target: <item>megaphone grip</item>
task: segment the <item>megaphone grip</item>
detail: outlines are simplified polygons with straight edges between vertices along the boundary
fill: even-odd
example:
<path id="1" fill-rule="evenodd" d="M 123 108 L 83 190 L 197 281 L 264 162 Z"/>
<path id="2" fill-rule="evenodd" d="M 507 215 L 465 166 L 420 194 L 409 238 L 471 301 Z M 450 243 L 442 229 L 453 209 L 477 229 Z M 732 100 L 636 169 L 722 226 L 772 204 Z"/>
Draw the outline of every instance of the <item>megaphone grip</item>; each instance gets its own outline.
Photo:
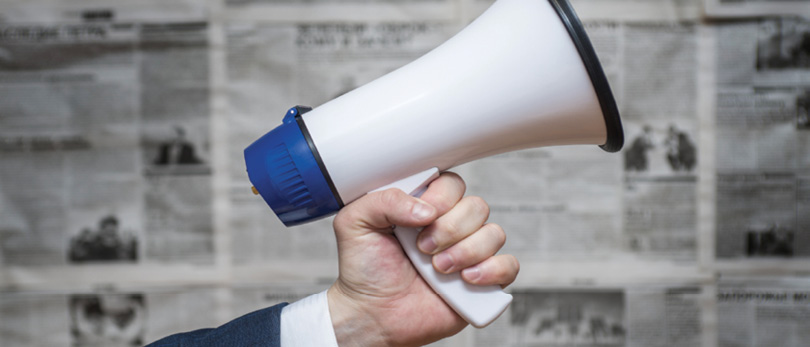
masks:
<path id="1" fill-rule="evenodd" d="M 436 271 L 432 264 L 432 257 L 419 251 L 417 247 L 417 237 L 419 230 L 415 228 L 397 226 L 393 231 L 413 265 L 424 279 L 439 296 L 465 320 L 477 328 L 485 327 L 501 315 L 512 301 L 512 295 L 504 292 L 501 287 L 496 285 L 488 286 L 480 286 L 467 283 L 461 277 L 459 272 L 444 274 Z"/>
<path id="2" fill-rule="evenodd" d="M 512 295 L 505 293 L 501 287 L 496 285 L 486 286 L 473 285 L 464 281 L 461 277 L 460 272 L 445 274 L 436 271 L 432 264 L 432 256 L 421 252 L 417 246 L 417 237 L 420 230 L 416 228 L 396 226 L 394 232 L 404 251 L 419 274 L 448 305 L 465 320 L 477 328 L 482 328 L 488 325 L 502 314 L 512 301 Z M 439 170 L 434 167 L 381 188 L 374 190 L 378 191 L 390 188 L 398 188 L 415 197 L 420 197 L 429 183 L 438 177 Z"/>

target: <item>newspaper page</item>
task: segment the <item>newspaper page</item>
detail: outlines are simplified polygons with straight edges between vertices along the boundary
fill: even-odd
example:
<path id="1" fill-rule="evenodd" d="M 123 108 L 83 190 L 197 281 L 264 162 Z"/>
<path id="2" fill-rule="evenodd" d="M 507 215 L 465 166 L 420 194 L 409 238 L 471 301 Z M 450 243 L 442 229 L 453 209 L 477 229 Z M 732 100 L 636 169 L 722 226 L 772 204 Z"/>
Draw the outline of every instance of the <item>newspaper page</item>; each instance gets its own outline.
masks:
<path id="1" fill-rule="evenodd" d="M 625 126 L 626 146 L 623 151 L 625 180 L 624 203 L 624 246 L 635 252 L 677 260 L 695 260 L 697 243 L 697 170 L 701 159 L 698 155 L 697 99 L 698 85 L 698 30 L 695 22 L 669 22 L 665 23 L 629 23 L 624 30 L 624 75 L 621 107 Z"/>
<path id="2" fill-rule="evenodd" d="M 646 347 L 665 346 L 700 346 L 703 328 L 701 303 L 705 300 L 702 288 L 696 285 L 678 286 L 652 286 L 642 285 L 616 288 L 530 288 L 513 290 L 514 300 L 504 317 L 495 322 L 491 328 L 475 331 L 475 346 L 552 346 L 556 347 L 573 346 L 642 346 Z"/>
<path id="3" fill-rule="evenodd" d="M 103 346 L 138 347 L 174 333 L 218 326 L 224 322 L 215 312 L 219 306 L 217 290 L 208 288 L 179 288 L 174 290 L 112 290 L 108 289 L 92 291 L 68 292 L 58 291 L 36 292 L 0 292 L 0 340 L 3 346 L 71 346 L 80 347 Z"/>
<path id="4" fill-rule="evenodd" d="M 9 18 L 0 25 L 0 166 L 0 226 L 2 263 L 13 265 L 52 265 L 109 262 L 210 262 L 212 258 L 211 192 L 207 152 L 210 147 L 207 72 L 207 26 L 202 17 L 181 22 L 119 21 L 115 8 L 55 11 L 56 17 L 43 10 L 42 18 Z"/>
<path id="5" fill-rule="evenodd" d="M 778 17 L 719 25 L 717 29 L 717 53 L 718 81 L 716 121 L 716 171 L 716 256 L 718 260 L 777 259 L 805 258 L 810 255 L 810 226 L 807 222 L 808 208 L 806 188 L 810 173 L 810 125 L 808 114 L 810 105 L 810 51 L 802 47 L 802 37 L 810 37 L 810 21 L 791 17 Z"/>
<path id="6" fill-rule="evenodd" d="M 806 0 L 705 0 L 705 13 L 710 17 L 729 18 L 762 17 L 767 16 L 790 15 L 799 15 L 810 16 L 810 1 Z"/>
<path id="7" fill-rule="evenodd" d="M 805 278 L 732 278 L 721 279 L 717 285 L 717 309 L 718 347 L 732 347 L 777 346 L 791 347 L 806 346 L 810 338 L 810 282 Z"/>

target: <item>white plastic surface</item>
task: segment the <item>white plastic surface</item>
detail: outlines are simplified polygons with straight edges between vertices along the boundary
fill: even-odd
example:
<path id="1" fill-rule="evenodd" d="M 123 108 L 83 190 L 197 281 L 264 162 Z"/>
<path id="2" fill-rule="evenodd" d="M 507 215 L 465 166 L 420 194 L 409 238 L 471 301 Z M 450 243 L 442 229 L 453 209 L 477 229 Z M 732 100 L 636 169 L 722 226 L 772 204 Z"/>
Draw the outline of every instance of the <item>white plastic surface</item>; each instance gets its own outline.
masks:
<path id="1" fill-rule="evenodd" d="M 417 249 L 417 236 L 420 229 L 397 226 L 394 230 L 396 236 L 410 260 L 422 277 L 444 301 L 469 323 L 478 328 L 485 327 L 501 315 L 512 301 L 512 295 L 506 293 L 498 286 L 480 286 L 469 284 L 462 279 L 459 272 L 448 274 L 443 274 L 436 271 L 432 264 L 432 256 L 423 253 Z M 418 198 L 425 190 L 428 184 L 438 176 L 439 170 L 435 167 L 375 190 L 384 190 L 390 188 L 398 188 Z"/>
<path id="2" fill-rule="evenodd" d="M 513 150 L 533 147 L 576 144 L 604 145 L 607 133 L 599 102 L 581 58 L 558 14 L 546 0 L 497 0 L 485 13 L 454 37 L 419 59 L 368 84 L 317 107 L 302 117 L 343 202 L 348 203 L 376 188 L 418 173 L 436 166 L 442 171 L 472 160 Z"/>

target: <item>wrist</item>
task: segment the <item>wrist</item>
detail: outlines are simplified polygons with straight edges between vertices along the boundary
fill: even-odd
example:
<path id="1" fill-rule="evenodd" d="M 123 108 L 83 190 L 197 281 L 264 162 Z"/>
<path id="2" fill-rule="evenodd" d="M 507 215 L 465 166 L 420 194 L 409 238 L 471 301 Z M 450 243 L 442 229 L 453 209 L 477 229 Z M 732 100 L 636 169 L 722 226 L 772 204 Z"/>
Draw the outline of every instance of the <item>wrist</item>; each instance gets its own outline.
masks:
<path id="1" fill-rule="evenodd" d="M 327 296 L 330 316 L 337 341 L 340 347 L 366 346 L 389 346 L 380 327 L 372 316 L 363 311 L 362 307 L 350 298 L 341 287 L 338 281 L 327 290 Z"/>

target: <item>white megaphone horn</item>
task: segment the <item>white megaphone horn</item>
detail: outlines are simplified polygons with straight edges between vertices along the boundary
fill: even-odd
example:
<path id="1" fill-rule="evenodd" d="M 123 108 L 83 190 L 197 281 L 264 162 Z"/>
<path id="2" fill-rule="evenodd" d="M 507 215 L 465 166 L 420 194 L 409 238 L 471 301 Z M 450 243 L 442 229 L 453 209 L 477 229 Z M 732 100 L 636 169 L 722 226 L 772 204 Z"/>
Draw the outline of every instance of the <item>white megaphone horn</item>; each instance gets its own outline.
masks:
<path id="1" fill-rule="evenodd" d="M 295 225 L 333 214 L 346 204 L 371 191 L 387 187 L 396 187 L 417 196 L 439 172 L 476 159 L 509 151 L 534 147 L 580 144 L 598 145 L 608 152 L 618 151 L 623 146 L 623 132 L 616 104 L 596 55 L 579 20 L 567 0 L 497 0 L 487 11 L 457 35 L 419 59 L 368 84 L 315 108 L 292 107 L 279 125 L 245 149 L 247 171 L 255 192 L 261 195 L 286 226 Z M 458 273 L 447 275 L 434 271 L 430 257 L 418 251 L 415 244 L 418 230 L 396 227 L 395 233 L 415 267 L 436 292 L 462 317 L 476 327 L 486 326 L 501 314 L 512 300 L 499 286 L 484 287 L 466 284 Z"/>

